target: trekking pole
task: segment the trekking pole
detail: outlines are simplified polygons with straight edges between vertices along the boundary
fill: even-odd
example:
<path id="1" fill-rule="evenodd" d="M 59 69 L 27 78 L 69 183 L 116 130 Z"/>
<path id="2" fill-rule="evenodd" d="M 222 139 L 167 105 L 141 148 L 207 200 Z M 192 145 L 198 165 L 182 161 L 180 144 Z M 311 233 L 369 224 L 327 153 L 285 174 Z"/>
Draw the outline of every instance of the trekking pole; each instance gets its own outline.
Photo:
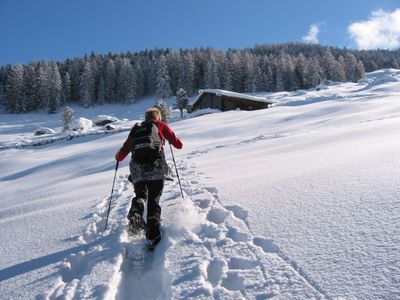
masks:
<path id="1" fill-rule="evenodd" d="M 171 144 L 169 143 L 170 148 L 174 164 L 178 180 L 178 182 L 179 184 L 182 197 L 184 200 L 184 197 L 181 184 L 179 175 L 176 164 L 175 159 L 172 148 Z"/>
<path id="2" fill-rule="evenodd" d="M 103 233 L 107 229 L 108 219 L 111 207 L 112 196 L 113 194 L 115 182 L 117 172 L 119 164 L 119 161 L 117 161 L 116 164 L 114 177 L 113 182 L 111 193 L 108 209 L 106 220 L 105 227 Z"/>

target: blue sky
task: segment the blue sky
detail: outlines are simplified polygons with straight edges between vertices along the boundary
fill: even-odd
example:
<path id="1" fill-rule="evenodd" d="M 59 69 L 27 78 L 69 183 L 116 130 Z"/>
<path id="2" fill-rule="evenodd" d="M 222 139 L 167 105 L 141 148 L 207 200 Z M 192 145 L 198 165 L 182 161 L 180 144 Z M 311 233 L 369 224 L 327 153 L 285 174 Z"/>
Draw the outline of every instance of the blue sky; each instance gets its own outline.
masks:
<path id="1" fill-rule="evenodd" d="M 19 62 L 26 63 L 32 60 L 63 60 L 67 58 L 79 57 L 92 52 L 98 53 L 134 51 L 157 48 L 178 48 L 213 47 L 219 49 L 252 47 L 257 44 L 275 44 L 289 42 L 305 42 L 358 49 L 391 48 L 400 48 L 400 0 L 337 0 L 333 1 L 313 0 L 138 0 L 0 0 L 0 65 Z"/>

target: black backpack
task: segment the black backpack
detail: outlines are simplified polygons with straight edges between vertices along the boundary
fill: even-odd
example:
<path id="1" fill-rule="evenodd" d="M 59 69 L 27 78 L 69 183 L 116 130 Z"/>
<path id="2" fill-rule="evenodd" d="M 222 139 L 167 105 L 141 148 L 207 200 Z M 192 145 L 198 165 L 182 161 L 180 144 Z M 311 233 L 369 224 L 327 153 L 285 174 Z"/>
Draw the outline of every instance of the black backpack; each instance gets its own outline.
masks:
<path id="1" fill-rule="evenodd" d="M 161 157 L 161 146 L 162 142 L 159 134 L 157 126 L 152 122 L 148 121 L 144 121 L 141 123 L 135 123 L 133 134 L 131 140 L 132 151 L 134 160 L 139 163 L 151 163 Z"/>

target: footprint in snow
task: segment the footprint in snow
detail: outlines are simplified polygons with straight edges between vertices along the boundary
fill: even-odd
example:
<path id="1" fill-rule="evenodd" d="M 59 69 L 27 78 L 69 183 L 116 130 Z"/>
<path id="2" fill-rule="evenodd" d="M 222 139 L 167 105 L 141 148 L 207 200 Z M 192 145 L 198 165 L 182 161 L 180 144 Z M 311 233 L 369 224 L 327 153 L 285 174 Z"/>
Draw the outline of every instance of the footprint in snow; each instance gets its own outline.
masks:
<path id="1" fill-rule="evenodd" d="M 210 193 L 214 195 L 216 195 L 218 192 L 217 188 L 213 187 L 205 187 L 206 190 Z"/>
<path id="2" fill-rule="evenodd" d="M 248 214 L 247 210 L 243 209 L 242 207 L 235 205 L 231 206 L 226 206 L 225 208 L 233 212 L 234 216 L 242 220 L 246 220 L 248 216 Z"/>
<path id="3" fill-rule="evenodd" d="M 275 253 L 279 252 L 279 247 L 271 240 L 258 237 L 255 237 L 253 240 L 254 244 L 262 248 L 264 252 L 269 253 Z"/>
<path id="4" fill-rule="evenodd" d="M 80 251 L 79 253 L 73 254 L 68 257 L 66 262 L 64 262 L 62 267 L 61 274 L 62 279 L 64 283 L 71 282 L 73 279 L 81 277 L 87 270 L 87 262 L 85 259 L 85 254 L 87 254 L 83 251 Z"/>
<path id="5" fill-rule="evenodd" d="M 204 209 L 208 208 L 210 204 L 210 200 L 208 199 L 197 199 L 195 200 L 194 201 L 194 202 L 199 208 Z"/>
<path id="6" fill-rule="evenodd" d="M 210 210 L 207 216 L 207 219 L 211 222 L 218 224 L 222 224 L 229 215 L 229 212 L 223 209 L 218 208 L 214 208 Z"/>
<path id="7" fill-rule="evenodd" d="M 234 291 L 238 291 L 243 289 L 244 287 L 244 277 L 238 273 L 236 272 L 228 272 L 222 281 L 222 286 L 229 290 Z"/>
<path id="8" fill-rule="evenodd" d="M 199 237 L 202 238 L 209 238 L 220 239 L 221 237 L 221 232 L 218 228 L 216 224 L 212 223 L 208 224 L 202 224 L 201 229 L 198 234 Z"/>
<path id="9" fill-rule="evenodd" d="M 244 242 L 248 241 L 249 238 L 247 234 L 239 231 L 235 228 L 231 227 L 230 226 L 226 235 L 227 237 L 231 239 L 235 242 Z"/>
<path id="10" fill-rule="evenodd" d="M 213 286 L 214 287 L 218 285 L 225 271 L 227 265 L 225 260 L 223 259 L 217 258 L 212 260 L 209 264 L 207 268 L 207 279 Z"/>
<path id="11" fill-rule="evenodd" d="M 229 262 L 228 265 L 230 269 L 236 269 L 241 270 L 252 269 L 256 267 L 260 264 L 258 261 L 254 260 L 252 260 L 240 257 L 232 257 Z"/>

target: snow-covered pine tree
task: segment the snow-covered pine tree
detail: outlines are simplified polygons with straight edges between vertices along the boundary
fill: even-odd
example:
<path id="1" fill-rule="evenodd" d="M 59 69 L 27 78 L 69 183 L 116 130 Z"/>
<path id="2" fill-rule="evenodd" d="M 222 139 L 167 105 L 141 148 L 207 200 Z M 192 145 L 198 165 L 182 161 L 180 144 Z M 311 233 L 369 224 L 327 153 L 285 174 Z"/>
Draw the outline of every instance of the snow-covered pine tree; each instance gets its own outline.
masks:
<path id="1" fill-rule="evenodd" d="M 307 82 L 309 82 L 309 87 L 315 87 L 319 85 L 322 81 L 322 79 L 321 75 L 322 71 L 320 66 L 319 61 L 317 58 L 312 58 L 308 66 L 307 71 Z"/>
<path id="2" fill-rule="evenodd" d="M 194 77 L 195 67 L 193 58 L 191 53 L 190 52 L 186 54 L 184 60 L 185 67 L 185 71 L 186 85 L 185 83 L 184 88 L 190 96 L 191 95 L 194 93 Z"/>
<path id="3" fill-rule="evenodd" d="M 193 85 L 195 90 L 199 89 L 204 88 L 205 84 L 204 83 L 204 75 L 206 62 L 205 55 L 205 51 L 202 49 L 197 49 L 197 50 L 193 52 L 193 60 L 195 68 L 194 69 L 194 83 Z"/>
<path id="4" fill-rule="evenodd" d="M 229 61 L 226 57 L 224 57 L 221 63 L 220 70 L 220 84 L 222 89 L 232 91 L 232 78 Z"/>
<path id="5" fill-rule="evenodd" d="M 71 129 L 71 125 L 73 120 L 73 111 L 69 106 L 65 106 L 63 112 L 63 123 L 64 127 L 63 128 L 64 131 L 68 131 Z"/>
<path id="6" fill-rule="evenodd" d="M 180 59 L 179 53 L 175 52 L 169 52 L 167 56 L 166 57 L 167 62 L 168 72 L 170 79 L 170 85 L 171 93 L 174 94 L 177 92 L 178 88 L 178 84 L 180 69 L 179 71 Z"/>
<path id="7" fill-rule="evenodd" d="M 186 61 L 184 56 L 181 52 L 181 56 L 179 62 L 178 69 L 178 73 L 177 86 L 182 88 L 186 86 L 187 79 L 186 78 Z M 179 89 L 178 90 L 179 92 Z"/>
<path id="8" fill-rule="evenodd" d="M 162 118 L 162 121 L 167 122 L 172 118 L 172 114 L 171 110 L 163 99 L 158 99 L 154 107 L 158 108 L 160 110 Z"/>
<path id="9" fill-rule="evenodd" d="M 295 89 L 295 69 L 294 64 L 292 59 L 290 55 L 285 54 L 284 57 L 284 68 L 285 76 L 284 74 L 285 80 L 285 90 L 290 91 Z"/>
<path id="10" fill-rule="evenodd" d="M 331 50 L 328 48 L 326 48 L 323 55 L 321 67 L 323 67 L 326 78 L 326 79 L 336 81 L 344 81 L 345 79 L 345 73 L 343 67 L 335 58 L 332 54 Z"/>
<path id="11" fill-rule="evenodd" d="M 97 97 L 97 103 L 100 104 L 104 104 L 105 102 L 106 97 L 105 86 L 105 81 L 103 76 L 101 76 L 99 80 L 98 92 Z"/>
<path id="12" fill-rule="evenodd" d="M 49 101 L 49 80 L 51 69 L 49 62 L 46 60 L 42 62 L 41 61 L 39 68 L 39 85 L 38 94 L 40 102 L 40 106 L 39 107 L 43 109 L 47 108 L 47 105 Z"/>
<path id="13" fill-rule="evenodd" d="M 244 82 L 244 92 L 253 92 L 255 91 L 255 87 L 254 82 L 255 84 L 255 77 L 254 79 L 255 73 L 254 74 L 255 64 L 253 58 L 254 57 L 251 57 L 249 53 L 245 53 L 243 56 L 242 63 L 242 74 Z"/>
<path id="14" fill-rule="evenodd" d="M 284 69 L 283 71 L 284 66 L 282 64 L 278 64 L 276 67 L 276 85 L 275 90 L 276 92 L 280 92 L 285 90 L 284 75 Z"/>
<path id="15" fill-rule="evenodd" d="M 136 75 L 134 70 L 132 67 L 128 58 L 120 58 L 117 65 L 119 69 L 118 72 L 117 81 L 116 85 L 117 85 L 118 96 L 118 100 L 127 103 L 133 103 L 136 97 Z"/>
<path id="16" fill-rule="evenodd" d="M 177 93 L 176 96 L 176 100 L 175 107 L 180 110 L 181 116 L 182 119 L 183 117 L 183 109 L 186 109 L 188 105 L 188 98 L 186 90 L 185 90 L 182 88 L 180 88 Z"/>
<path id="17" fill-rule="evenodd" d="M 252 92 L 256 92 L 265 91 L 265 86 L 264 77 L 262 73 L 261 68 L 260 66 L 256 65 L 253 70 L 253 74 L 252 76 L 253 80 L 252 87 Z"/>
<path id="18" fill-rule="evenodd" d="M 4 104 L 3 100 L 4 102 L 5 92 L 5 85 L 1 80 L 0 85 L 0 105 L 3 105 Z"/>
<path id="19" fill-rule="evenodd" d="M 342 79 L 341 81 L 346 81 L 345 67 L 345 63 L 344 59 L 342 55 L 339 55 L 337 59 L 337 63 L 340 64 L 337 66 L 340 66 L 340 70 L 341 74 L 340 75 Z"/>
<path id="20" fill-rule="evenodd" d="M 114 60 L 111 58 L 109 58 L 106 66 L 104 78 L 105 82 L 105 100 L 110 103 L 113 99 L 114 101 L 116 97 L 116 82 L 117 78 L 115 64 Z"/>
<path id="21" fill-rule="evenodd" d="M 0 85 L 0 105 L 4 105 L 5 106 L 4 100 L 6 92 L 5 94 L 5 86 L 2 82 Z"/>
<path id="22" fill-rule="evenodd" d="M 158 66 L 156 74 L 156 96 L 160 98 L 160 99 L 164 99 L 168 97 L 172 94 L 170 87 L 170 77 L 168 73 L 168 70 L 166 58 L 164 55 L 161 55 L 159 59 Z"/>
<path id="23" fill-rule="evenodd" d="M 360 79 L 365 77 L 366 73 L 364 65 L 362 61 L 358 61 L 357 65 L 357 69 L 356 74 L 357 74 L 357 78 Z"/>
<path id="24" fill-rule="evenodd" d="M 263 71 L 264 76 L 263 80 L 265 84 L 265 88 L 263 90 L 268 92 L 272 92 L 276 90 L 275 89 L 276 84 L 274 79 L 274 75 L 272 69 L 272 65 L 268 57 L 265 57 L 263 60 L 263 65 L 264 73 Z"/>
<path id="25" fill-rule="evenodd" d="M 294 73 L 295 81 L 295 89 L 303 89 L 309 87 L 307 80 L 307 75 L 308 63 L 303 54 L 304 53 L 300 53 L 297 58 L 295 65 Z"/>
<path id="26" fill-rule="evenodd" d="M 350 53 L 346 53 L 344 58 L 345 66 L 344 68 L 346 80 L 354 82 L 358 82 L 356 81 L 361 78 L 359 73 L 358 70 L 358 63 L 357 59 L 354 55 Z"/>
<path id="27" fill-rule="evenodd" d="M 123 102 L 125 95 L 125 89 L 126 89 L 125 85 L 126 73 L 124 69 L 124 58 L 121 56 L 117 56 L 115 59 L 115 72 L 116 76 L 115 83 L 115 95 L 113 103 L 114 102 Z"/>
<path id="28" fill-rule="evenodd" d="M 229 70 L 231 71 L 232 77 L 232 91 L 239 92 L 243 92 L 244 90 L 244 86 L 242 70 L 241 57 L 239 53 L 235 52 L 228 52 L 230 65 L 229 66 Z"/>
<path id="29" fill-rule="evenodd" d="M 135 102 L 138 95 L 137 88 L 137 80 L 136 69 L 131 65 L 130 64 L 128 80 L 128 84 L 127 95 L 126 94 L 127 99 L 127 103 L 133 103 Z"/>
<path id="30" fill-rule="evenodd" d="M 62 83 L 61 78 L 57 64 L 55 61 L 51 61 L 53 62 L 50 62 L 50 67 L 48 75 L 48 86 L 47 97 L 48 95 L 47 102 L 47 109 L 49 114 L 55 113 L 59 109 L 61 101 L 61 93 Z"/>
<path id="31" fill-rule="evenodd" d="M 146 81 L 145 74 L 142 67 L 141 59 L 139 58 L 137 59 L 136 59 L 134 64 L 133 67 L 136 78 L 135 87 L 136 85 L 136 93 L 138 97 L 145 95 L 146 89 Z"/>
<path id="32" fill-rule="evenodd" d="M 217 89 L 220 87 L 220 83 L 217 64 L 215 56 L 211 56 L 207 64 L 205 75 L 205 79 L 204 80 L 206 85 L 204 86 L 207 88 L 213 89 Z"/>
<path id="33" fill-rule="evenodd" d="M 189 94 L 193 94 L 194 74 L 194 64 L 192 56 L 190 53 L 181 53 L 181 56 L 179 61 L 178 72 L 179 72 L 178 77 L 178 82 L 177 86 L 182 88 L 186 90 Z"/>
<path id="34" fill-rule="evenodd" d="M 7 71 L 6 67 L 2 66 L 4 67 L 0 67 L 0 105 L 4 105 L 4 99 L 6 94 L 5 87 L 6 81 Z"/>
<path id="35" fill-rule="evenodd" d="M 92 53 L 90 57 L 90 62 L 92 67 L 93 85 L 93 105 L 99 103 L 97 103 L 99 90 L 100 78 L 103 77 L 103 60 L 100 55 Z"/>
<path id="36" fill-rule="evenodd" d="M 26 111 L 31 111 L 40 109 L 39 85 L 38 74 L 38 64 L 34 62 L 30 62 L 30 63 L 24 66 L 24 87 L 26 107 Z"/>
<path id="37" fill-rule="evenodd" d="M 24 82 L 23 77 L 24 73 L 22 64 L 17 63 L 17 64 L 11 67 L 9 71 L 6 83 L 6 95 L 5 102 L 6 110 L 11 113 L 19 113 L 23 112 L 24 100 Z"/>
<path id="38" fill-rule="evenodd" d="M 80 96 L 81 102 L 85 108 L 87 108 L 93 105 L 94 99 L 94 80 L 91 65 L 89 61 L 86 61 L 83 73 L 81 77 L 80 88 Z"/>
<path id="39" fill-rule="evenodd" d="M 71 101 L 71 82 L 70 77 L 68 72 L 67 72 L 62 76 L 62 80 L 61 99 L 61 106 L 65 105 L 67 102 Z"/>
<path id="40" fill-rule="evenodd" d="M 152 57 L 144 57 L 140 62 L 141 68 L 143 72 L 144 76 L 144 88 L 145 86 L 144 92 L 147 94 L 156 94 L 157 72 L 158 64 L 156 58 Z"/>
<path id="41" fill-rule="evenodd" d="M 80 100 L 80 86 L 83 61 L 76 58 L 71 61 L 68 71 L 68 72 L 70 76 L 71 86 L 71 101 L 79 102 Z"/>

